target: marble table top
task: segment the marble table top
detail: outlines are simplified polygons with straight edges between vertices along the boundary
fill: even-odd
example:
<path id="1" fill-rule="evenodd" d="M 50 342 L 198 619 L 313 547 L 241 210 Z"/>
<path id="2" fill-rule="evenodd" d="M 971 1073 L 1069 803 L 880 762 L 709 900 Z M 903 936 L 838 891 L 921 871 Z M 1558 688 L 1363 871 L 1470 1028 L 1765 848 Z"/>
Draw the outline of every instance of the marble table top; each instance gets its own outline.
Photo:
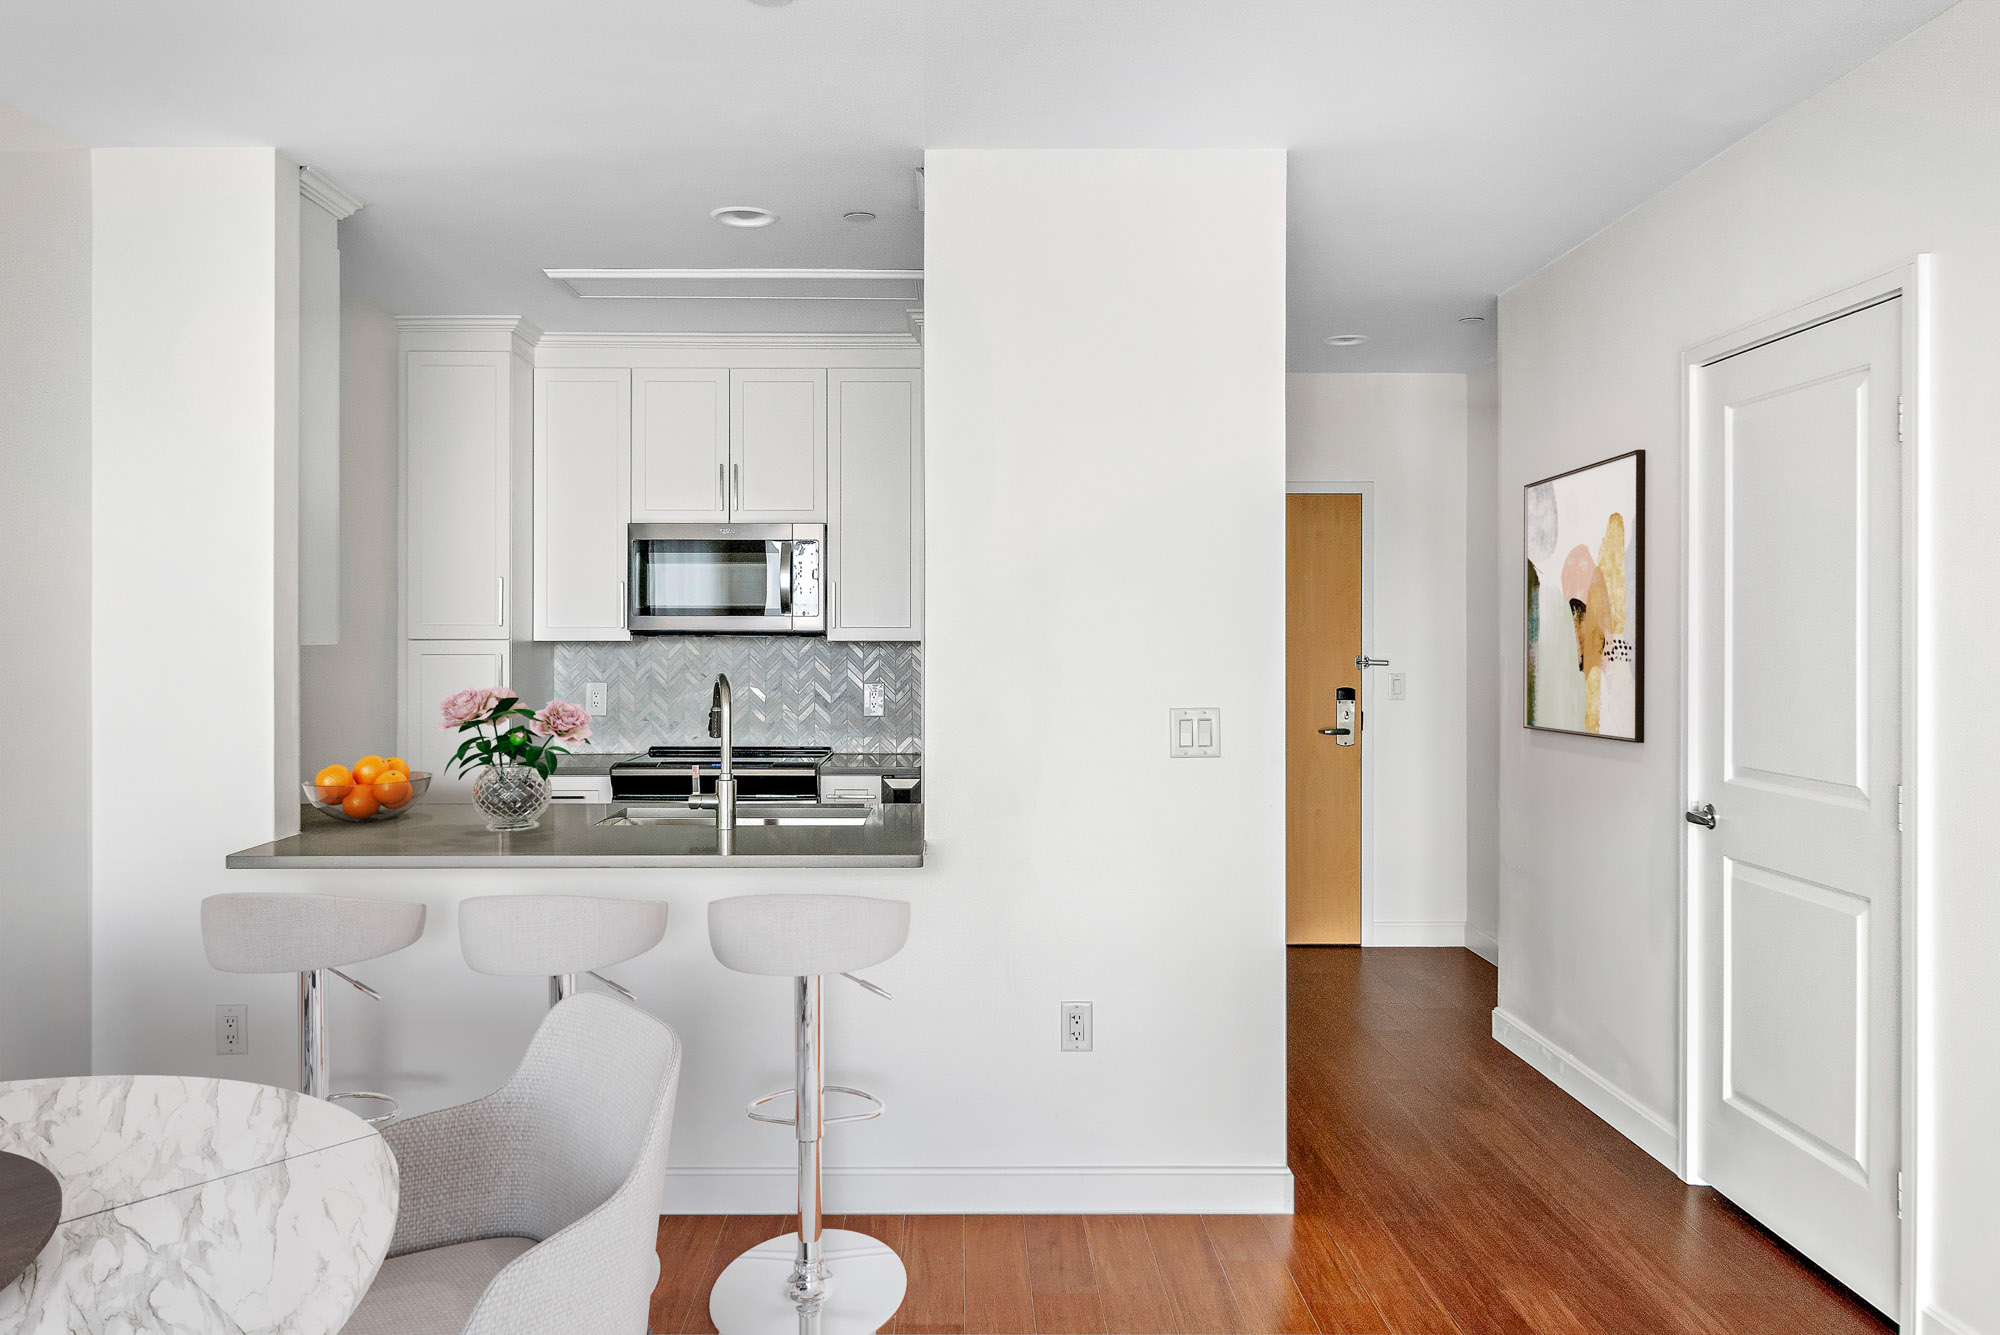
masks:
<path id="1" fill-rule="evenodd" d="M 0 1083 L 0 1148 L 39 1161 L 56 1174 L 63 1191 L 61 1219 L 51 1240 L 20 1279 L 0 1290 L 0 1335 L 54 1335 L 71 1332 L 268 1332 L 307 1335 L 339 1331 L 373 1278 L 393 1231 L 398 1200 L 396 1162 L 377 1132 L 345 1109 L 292 1092 L 243 1082 L 171 1076 L 103 1076 Z"/>

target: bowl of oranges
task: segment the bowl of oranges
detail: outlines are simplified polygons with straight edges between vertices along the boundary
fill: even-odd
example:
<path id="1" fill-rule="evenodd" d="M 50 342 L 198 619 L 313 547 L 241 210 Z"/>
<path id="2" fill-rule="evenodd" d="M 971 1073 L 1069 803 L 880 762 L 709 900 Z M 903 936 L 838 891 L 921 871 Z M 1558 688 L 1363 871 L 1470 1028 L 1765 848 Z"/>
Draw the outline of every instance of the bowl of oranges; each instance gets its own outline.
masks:
<path id="1" fill-rule="evenodd" d="M 320 770 L 312 781 L 301 784 L 305 797 L 317 810 L 336 818 L 354 822 L 391 819 L 408 811 L 427 790 L 432 775 L 414 771 L 399 757 L 383 757 L 371 754 L 356 761 L 352 767 L 335 763 Z"/>

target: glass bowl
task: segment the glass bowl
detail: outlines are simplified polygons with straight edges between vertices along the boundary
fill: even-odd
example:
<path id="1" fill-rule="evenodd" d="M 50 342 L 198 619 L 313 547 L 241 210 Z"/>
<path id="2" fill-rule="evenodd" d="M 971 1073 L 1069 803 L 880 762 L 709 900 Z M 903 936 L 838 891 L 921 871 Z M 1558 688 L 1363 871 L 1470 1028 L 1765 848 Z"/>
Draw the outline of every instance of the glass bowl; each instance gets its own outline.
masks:
<path id="1" fill-rule="evenodd" d="M 305 799 L 318 810 L 334 818 L 351 822 L 392 819 L 410 810 L 423 796 L 433 776 L 427 772 L 412 772 L 407 782 L 408 796 L 392 807 L 387 799 L 403 796 L 393 790 L 403 785 L 385 784 L 320 784 L 304 781 L 301 786 Z M 357 793 L 365 794 L 365 798 L 349 801 Z M 354 814 L 350 807 L 363 813 Z"/>

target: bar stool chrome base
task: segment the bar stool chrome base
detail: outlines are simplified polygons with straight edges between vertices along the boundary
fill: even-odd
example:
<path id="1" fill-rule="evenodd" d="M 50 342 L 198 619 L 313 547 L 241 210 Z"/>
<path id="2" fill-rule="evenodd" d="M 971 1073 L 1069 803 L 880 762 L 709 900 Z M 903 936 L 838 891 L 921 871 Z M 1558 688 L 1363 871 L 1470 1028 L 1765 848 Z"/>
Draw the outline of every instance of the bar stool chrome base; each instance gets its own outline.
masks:
<path id="1" fill-rule="evenodd" d="M 904 1301 L 908 1275 L 902 1259 L 883 1242 L 859 1232 L 829 1229 L 822 1234 L 822 1255 L 828 1274 L 817 1325 L 821 1335 L 875 1335 L 893 1316 Z M 800 1313 L 786 1287 L 800 1246 L 797 1233 L 787 1233 L 758 1244 L 732 1261 L 713 1285 L 709 1304 L 711 1320 L 721 1335 L 795 1335 L 800 1329 Z"/>

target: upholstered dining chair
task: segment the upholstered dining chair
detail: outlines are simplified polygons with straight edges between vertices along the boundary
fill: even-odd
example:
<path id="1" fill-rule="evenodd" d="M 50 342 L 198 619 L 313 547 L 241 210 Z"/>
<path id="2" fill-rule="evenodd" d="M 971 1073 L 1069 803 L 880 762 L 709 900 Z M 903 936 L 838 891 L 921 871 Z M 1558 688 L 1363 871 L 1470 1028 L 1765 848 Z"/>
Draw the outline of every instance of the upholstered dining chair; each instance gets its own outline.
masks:
<path id="1" fill-rule="evenodd" d="M 382 1130 L 400 1167 L 401 1208 L 387 1258 L 342 1335 L 538 1335 L 563 1331 L 610 1335 L 644 1335 L 650 1296 L 658 1280 L 657 1224 L 681 1055 L 681 1041 L 670 1027 L 628 1002 L 600 993 L 578 993 L 548 1011 L 516 1072 L 498 1091 L 475 1101 L 401 1121 Z"/>

